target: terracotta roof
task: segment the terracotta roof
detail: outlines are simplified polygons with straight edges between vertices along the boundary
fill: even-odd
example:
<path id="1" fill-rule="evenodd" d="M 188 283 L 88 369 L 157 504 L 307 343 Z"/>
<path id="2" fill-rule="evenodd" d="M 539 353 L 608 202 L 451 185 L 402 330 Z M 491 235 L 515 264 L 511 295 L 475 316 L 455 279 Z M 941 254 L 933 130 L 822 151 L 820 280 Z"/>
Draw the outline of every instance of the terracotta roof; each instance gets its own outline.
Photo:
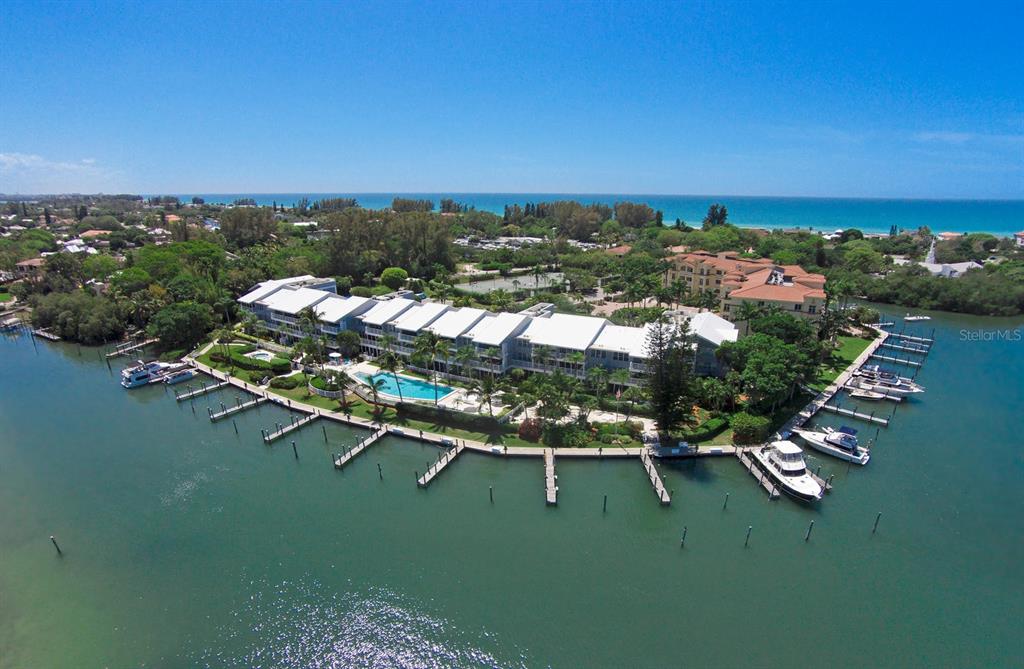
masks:
<path id="1" fill-rule="evenodd" d="M 606 253 L 613 255 L 619 255 L 619 256 L 627 254 L 633 248 L 629 245 L 620 245 L 606 250 Z"/>
<path id="2" fill-rule="evenodd" d="M 79 236 L 82 238 L 91 238 L 108 235 L 111 233 L 107 230 L 91 229 L 81 233 Z"/>
<path id="3" fill-rule="evenodd" d="M 16 265 L 20 267 L 37 267 L 45 265 L 45 259 L 41 257 L 33 258 L 18 262 Z"/>

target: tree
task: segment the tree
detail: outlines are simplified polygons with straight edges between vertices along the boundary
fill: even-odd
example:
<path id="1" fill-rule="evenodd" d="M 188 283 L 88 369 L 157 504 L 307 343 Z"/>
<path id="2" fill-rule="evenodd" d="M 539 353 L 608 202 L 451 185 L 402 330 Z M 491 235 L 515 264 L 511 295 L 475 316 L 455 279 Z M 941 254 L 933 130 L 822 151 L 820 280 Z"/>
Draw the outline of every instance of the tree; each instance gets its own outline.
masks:
<path id="1" fill-rule="evenodd" d="M 222 212 L 220 219 L 221 231 L 227 241 L 237 247 L 242 248 L 269 240 L 276 228 L 271 212 L 265 208 L 249 207 L 235 207 Z"/>
<path id="2" fill-rule="evenodd" d="M 191 349 L 203 338 L 213 325 L 212 309 L 207 305 L 187 301 L 168 305 L 161 309 L 152 317 L 147 332 L 151 335 L 159 338 L 161 347 L 166 350 Z"/>
<path id="3" fill-rule="evenodd" d="M 707 231 L 715 227 L 726 224 L 728 215 L 727 209 L 725 205 L 715 203 L 710 206 L 706 215 L 703 220 L 703 230 Z"/>
<path id="4" fill-rule="evenodd" d="M 340 352 L 347 358 L 351 358 L 359 352 L 361 341 L 358 333 L 351 330 L 342 330 L 336 336 L 336 342 Z"/>
<path id="5" fill-rule="evenodd" d="M 649 325 L 646 345 L 648 358 L 645 369 L 644 385 L 651 403 L 656 425 L 660 434 L 666 435 L 690 419 L 694 396 L 693 379 L 693 348 L 687 325 L 663 318 Z"/>
<path id="6" fill-rule="evenodd" d="M 388 267 L 381 273 L 380 282 L 393 290 L 398 290 L 404 286 L 409 276 L 407 271 L 399 267 Z"/>
<path id="7" fill-rule="evenodd" d="M 82 270 L 85 277 L 91 279 L 98 281 L 103 281 L 116 272 L 119 266 L 117 261 L 109 255 L 103 254 L 98 254 L 87 257 L 82 264 Z"/>
<path id="8" fill-rule="evenodd" d="M 456 349 L 454 356 L 460 372 L 461 376 L 471 376 L 473 363 L 477 361 L 478 358 L 475 347 L 471 345 L 464 345 Z M 469 369 L 469 374 L 466 373 Z"/>
<path id="9" fill-rule="evenodd" d="M 701 385 L 701 394 L 703 399 L 715 410 L 719 412 L 726 403 L 731 403 L 734 396 L 731 388 L 729 384 L 721 379 L 714 377 L 709 377 L 702 380 Z"/>
<path id="10" fill-rule="evenodd" d="M 400 401 L 404 402 L 401 385 L 397 376 L 397 370 L 400 364 L 397 354 L 392 351 L 387 351 L 377 358 L 377 364 L 383 370 L 391 373 L 398 391 Z"/>
<path id="11" fill-rule="evenodd" d="M 438 390 L 436 360 L 439 354 L 441 347 L 441 340 L 434 332 L 423 332 L 415 337 L 413 344 L 414 351 L 428 363 L 432 376 L 435 397 L 434 400 L 436 406 L 438 402 Z M 445 342 L 445 349 L 447 349 L 447 342 Z"/>

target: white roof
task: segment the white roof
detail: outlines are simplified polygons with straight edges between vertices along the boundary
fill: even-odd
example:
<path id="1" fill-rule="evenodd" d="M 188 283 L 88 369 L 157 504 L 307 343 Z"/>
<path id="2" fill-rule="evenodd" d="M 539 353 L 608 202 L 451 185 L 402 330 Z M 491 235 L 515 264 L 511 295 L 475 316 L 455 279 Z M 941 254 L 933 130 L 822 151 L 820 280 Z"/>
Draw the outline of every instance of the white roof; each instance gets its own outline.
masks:
<path id="1" fill-rule="evenodd" d="M 294 315 L 305 308 L 316 304 L 334 294 L 326 291 L 302 287 L 296 288 L 285 286 L 275 291 L 260 302 L 273 310 L 287 314 Z"/>
<path id="2" fill-rule="evenodd" d="M 729 321 L 710 312 L 702 312 L 692 316 L 689 320 L 690 332 L 716 345 L 720 345 L 723 341 L 736 341 L 738 337 L 738 329 Z"/>
<path id="3" fill-rule="evenodd" d="M 405 311 L 388 323 L 395 328 L 408 332 L 418 332 L 436 319 L 450 307 L 442 303 L 435 302 L 417 304 L 416 306 Z"/>
<path id="4" fill-rule="evenodd" d="M 237 301 L 244 304 L 250 304 L 266 297 L 283 286 L 315 278 L 311 275 L 300 276 L 261 282 L 249 292 L 242 296 Z"/>
<path id="5" fill-rule="evenodd" d="M 772 446 L 781 453 L 790 455 L 795 454 L 802 454 L 802 449 L 791 441 L 784 440 L 782 441 L 776 441 L 772 443 Z"/>
<path id="6" fill-rule="evenodd" d="M 375 306 L 359 317 L 366 325 L 380 326 L 412 306 L 417 302 L 406 298 L 396 298 L 389 300 L 380 302 Z"/>
<path id="7" fill-rule="evenodd" d="M 543 318 L 533 318 L 529 325 L 519 337 L 529 341 L 534 345 L 541 345 L 565 349 L 584 350 L 592 343 L 607 322 L 604 318 L 563 314 L 553 314 L 549 317 Z"/>
<path id="8" fill-rule="evenodd" d="M 321 321 L 329 323 L 337 323 L 357 309 L 361 306 L 371 301 L 370 298 L 354 296 L 344 297 L 332 295 L 316 306 L 317 315 Z"/>
<path id="9" fill-rule="evenodd" d="M 631 357 L 642 358 L 647 357 L 646 347 L 648 327 L 633 327 L 608 324 L 602 329 L 590 348 L 600 350 L 628 353 Z"/>
<path id="10" fill-rule="evenodd" d="M 487 315 L 483 318 L 464 335 L 468 338 L 472 339 L 476 344 L 484 346 L 499 346 L 530 317 L 524 315 L 504 312 L 496 315 Z"/>
<path id="11" fill-rule="evenodd" d="M 454 339 L 461 335 L 483 318 L 488 313 L 482 309 L 466 307 L 448 310 L 426 328 L 441 337 L 449 339 Z"/>

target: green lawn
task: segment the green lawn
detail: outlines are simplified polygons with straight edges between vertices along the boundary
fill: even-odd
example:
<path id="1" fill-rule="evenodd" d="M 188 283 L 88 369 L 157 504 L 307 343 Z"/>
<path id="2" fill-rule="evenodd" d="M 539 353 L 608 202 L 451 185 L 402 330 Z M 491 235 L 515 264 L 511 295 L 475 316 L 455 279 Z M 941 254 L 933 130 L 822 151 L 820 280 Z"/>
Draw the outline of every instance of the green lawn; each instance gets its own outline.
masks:
<path id="1" fill-rule="evenodd" d="M 820 392 L 836 379 L 870 344 L 872 340 L 864 339 L 858 337 L 838 336 L 839 348 L 835 349 L 829 359 L 822 364 L 817 380 L 807 385 Z"/>
<path id="2" fill-rule="evenodd" d="M 10 293 L 0 293 L 0 303 L 8 302 L 9 301 L 13 300 L 13 295 Z"/>

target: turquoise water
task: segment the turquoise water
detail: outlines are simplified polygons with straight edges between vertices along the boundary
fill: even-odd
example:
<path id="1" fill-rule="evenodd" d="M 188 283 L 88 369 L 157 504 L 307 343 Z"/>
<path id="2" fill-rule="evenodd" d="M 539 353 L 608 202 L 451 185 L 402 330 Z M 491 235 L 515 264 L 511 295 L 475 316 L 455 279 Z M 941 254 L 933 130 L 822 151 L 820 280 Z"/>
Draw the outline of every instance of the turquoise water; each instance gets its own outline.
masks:
<path id="1" fill-rule="evenodd" d="M 415 378 L 399 375 L 397 384 L 394 376 L 388 373 L 379 373 L 371 377 L 366 374 L 356 374 L 359 378 L 365 381 L 371 379 L 383 382 L 378 392 L 394 397 L 403 397 L 408 399 L 435 400 L 435 387 L 433 383 Z M 436 397 L 439 401 L 456 389 L 438 383 L 436 390 Z M 401 392 L 400 396 L 399 385 Z"/>
<path id="2" fill-rule="evenodd" d="M 437 207 L 440 198 L 449 197 L 483 211 L 502 214 L 506 204 L 573 199 L 586 203 L 595 202 L 611 205 L 620 200 L 641 201 L 663 212 L 667 224 L 679 218 L 692 225 L 699 225 L 710 204 L 717 202 L 727 205 L 730 221 L 738 225 L 771 228 L 808 228 L 831 231 L 838 228 L 857 228 L 865 232 L 888 233 L 892 225 L 910 231 L 926 225 L 934 231 L 985 232 L 1006 236 L 1024 230 L 1024 200 L 934 200 L 768 197 L 717 195 L 574 194 L 502 193 L 411 193 L 280 194 L 201 194 L 209 202 L 230 202 L 241 197 L 252 197 L 259 204 L 268 206 L 274 202 L 291 205 L 303 196 L 312 201 L 326 197 L 355 197 L 362 206 L 369 208 L 388 208 L 395 196 L 432 199 Z M 181 195 L 184 202 L 194 194 Z"/>
<path id="3" fill-rule="evenodd" d="M 1024 327 L 1024 321 L 938 315 L 915 328 L 939 338 L 918 378 L 929 390 L 922 399 L 899 405 L 892 427 L 881 429 L 869 466 L 850 467 L 810 451 L 809 464 L 835 474 L 835 490 L 815 509 L 784 499 L 769 503 L 737 461 L 727 458 L 658 465 L 674 496 L 672 506 L 660 507 L 638 462 L 558 462 L 559 505 L 544 505 L 542 462 L 465 453 L 423 491 L 413 481 L 438 450 L 410 441 L 386 437 L 341 472 L 332 469 L 330 456 L 366 434 L 334 424 L 309 426 L 271 446 L 261 444 L 260 429 L 288 419 L 284 408 L 264 404 L 227 421 L 210 424 L 205 407 L 235 402 L 232 390 L 178 405 L 164 386 L 125 391 L 94 349 L 0 338 L 0 668 L 33 667 L 666 667 L 670 666 L 1019 667 L 1024 609 L 1024 450 L 1020 435 L 1024 343 L 993 334 Z M 56 535 L 64 554 L 58 558 L 48 536 Z M 849 420 L 828 416 L 821 422 L 837 426 Z M 883 515 L 876 535 L 870 531 L 879 510 Z M 810 541 L 804 539 L 809 521 L 816 521 Z"/>

